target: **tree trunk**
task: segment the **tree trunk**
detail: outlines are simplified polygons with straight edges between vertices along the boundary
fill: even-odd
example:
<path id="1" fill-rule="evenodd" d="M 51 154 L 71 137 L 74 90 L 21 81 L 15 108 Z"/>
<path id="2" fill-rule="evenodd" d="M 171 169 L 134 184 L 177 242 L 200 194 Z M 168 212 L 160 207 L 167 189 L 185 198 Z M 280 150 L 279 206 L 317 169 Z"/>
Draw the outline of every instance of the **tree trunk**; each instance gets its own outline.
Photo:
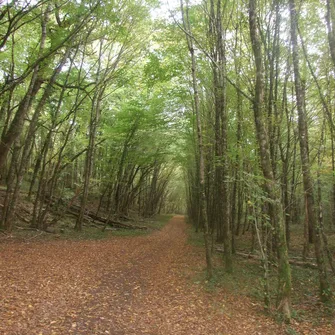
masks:
<path id="1" fill-rule="evenodd" d="M 298 43 L 297 38 L 297 17 L 295 0 L 290 0 L 289 4 L 291 23 L 291 34 L 292 52 L 294 72 L 295 87 L 298 116 L 298 126 L 299 132 L 300 152 L 302 168 L 304 192 L 305 192 L 308 218 L 309 223 L 312 228 L 312 233 L 314 238 L 315 252 L 319 271 L 320 291 L 321 300 L 325 302 L 330 300 L 332 296 L 328 279 L 322 243 L 320 228 L 315 210 L 314 191 L 314 187 L 310 169 L 308 142 L 308 137 L 307 122 L 305 110 L 304 93 L 300 76 L 299 63 Z"/>
<path id="2" fill-rule="evenodd" d="M 186 32 L 185 36 L 186 38 L 192 64 L 192 80 L 194 104 L 195 115 L 196 117 L 197 140 L 198 144 L 199 160 L 199 184 L 200 188 L 199 193 L 200 204 L 199 209 L 203 226 L 206 258 L 207 270 L 207 275 L 210 280 L 213 275 L 213 269 L 210 242 L 209 228 L 207 214 L 207 204 L 205 190 L 205 164 L 203 140 L 201 119 L 199 101 L 197 80 L 197 76 L 195 52 L 192 39 L 190 36 L 191 31 L 190 26 L 188 11 L 188 4 L 184 11 L 183 0 L 181 0 L 181 9 L 183 21 L 184 28 Z"/>
<path id="3" fill-rule="evenodd" d="M 261 41 L 259 35 L 257 20 L 257 11 L 256 0 L 249 0 L 249 16 L 250 34 L 255 61 L 256 73 L 256 80 L 254 104 L 253 105 L 256 130 L 262 169 L 265 181 L 265 188 L 269 200 L 269 212 L 272 226 L 276 228 L 277 244 L 279 261 L 278 278 L 278 309 L 281 310 L 286 321 L 289 321 L 291 317 L 290 305 L 291 287 L 291 272 L 288 259 L 288 253 L 285 234 L 285 226 L 281 201 L 280 188 L 273 175 L 268 134 L 265 124 L 264 97 L 264 72 L 262 54 Z"/>
<path id="4" fill-rule="evenodd" d="M 41 64 L 37 64 L 33 72 L 28 89 L 26 93 L 20 103 L 19 102 L 18 108 L 8 129 L 4 134 L 4 131 L 1 138 L 0 147 L 0 167 L 4 165 L 8 153 L 13 142 L 18 138 L 22 131 L 23 126 L 25 117 L 30 109 L 32 105 L 33 101 L 40 89 L 43 82 L 43 79 L 41 75 L 42 66 Z M 38 57 L 40 57 L 44 52 L 47 35 L 47 22 L 49 21 L 49 17 L 50 5 L 48 5 L 45 11 L 42 16 L 41 27 L 41 37 L 39 45 Z"/>
<path id="5" fill-rule="evenodd" d="M 221 1 L 217 1 L 216 7 L 213 0 L 210 1 L 210 24 L 209 31 L 212 42 L 211 51 L 214 93 L 215 119 L 215 157 L 214 166 L 215 170 L 214 191 L 215 198 L 213 199 L 215 211 L 215 215 L 214 219 L 219 233 L 218 240 L 223 242 L 224 246 L 224 261 L 226 272 L 232 272 L 232 254 L 230 232 L 230 206 L 228 176 L 228 158 L 227 149 L 228 127 L 226 100 L 226 90 L 225 75 L 226 67 L 224 39 L 224 32 L 222 26 L 222 16 Z"/>

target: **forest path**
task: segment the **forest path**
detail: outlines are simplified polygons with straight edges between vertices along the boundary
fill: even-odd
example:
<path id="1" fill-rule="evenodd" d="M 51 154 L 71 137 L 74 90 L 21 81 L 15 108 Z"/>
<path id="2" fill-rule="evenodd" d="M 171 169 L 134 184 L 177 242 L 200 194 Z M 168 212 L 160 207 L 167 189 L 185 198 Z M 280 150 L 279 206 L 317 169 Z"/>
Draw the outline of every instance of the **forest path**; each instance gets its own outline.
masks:
<path id="1" fill-rule="evenodd" d="M 202 285 L 193 284 L 195 275 L 205 267 L 203 249 L 187 244 L 187 227 L 182 216 L 176 216 L 161 230 L 150 235 L 134 237 L 116 237 L 100 241 L 63 241 L 20 243 L 0 245 L 0 334 L 37 335 L 95 334 L 136 335 L 146 334 L 157 335 L 198 335 L 283 334 L 283 329 L 267 318 L 258 313 L 260 307 L 253 305 L 248 299 L 231 295 L 222 291 L 215 292 L 206 292 Z"/>

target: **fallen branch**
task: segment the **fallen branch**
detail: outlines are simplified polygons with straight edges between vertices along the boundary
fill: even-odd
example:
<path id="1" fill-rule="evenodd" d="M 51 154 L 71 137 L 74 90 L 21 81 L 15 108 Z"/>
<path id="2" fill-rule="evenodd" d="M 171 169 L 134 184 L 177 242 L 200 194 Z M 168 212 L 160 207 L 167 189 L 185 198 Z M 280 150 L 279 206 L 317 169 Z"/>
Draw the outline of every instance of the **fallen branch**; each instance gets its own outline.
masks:
<path id="1" fill-rule="evenodd" d="M 290 256 L 291 259 L 303 260 L 303 257 L 301 256 Z M 310 257 L 306 257 L 306 261 L 307 260 L 315 261 L 317 259 Z"/>
<path id="2" fill-rule="evenodd" d="M 289 259 L 289 263 L 293 265 L 301 266 L 302 267 L 314 269 L 318 269 L 318 268 L 317 264 L 309 262 L 300 261 L 293 259 Z M 248 253 L 249 254 L 238 252 L 236 252 L 236 255 L 246 258 L 258 260 L 260 261 L 261 259 L 261 257 L 257 255 Z M 225 251 L 221 248 L 216 248 L 215 250 L 220 253 L 222 253 Z"/>
<path id="3" fill-rule="evenodd" d="M 15 212 L 15 214 L 19 219 L 28 224 L 30 223 L 30 221 L 24 217 L 22 216 L 17 212 Z"/>
<path id="4" fill-rule="evenodd" d="M 26 239 L 26 241 L 31 240 L 35 238 L 44 234 L 44 233 L 42 230 L 40 233 L 35 235 L 31 237 Z"/>
<path id="5" fill-rule="evenodd" d="M 19 230 L 35 231 L 40 231 L 39 229 L 31 227 L 24 227 L 16 226 L 15 228 Z"/>

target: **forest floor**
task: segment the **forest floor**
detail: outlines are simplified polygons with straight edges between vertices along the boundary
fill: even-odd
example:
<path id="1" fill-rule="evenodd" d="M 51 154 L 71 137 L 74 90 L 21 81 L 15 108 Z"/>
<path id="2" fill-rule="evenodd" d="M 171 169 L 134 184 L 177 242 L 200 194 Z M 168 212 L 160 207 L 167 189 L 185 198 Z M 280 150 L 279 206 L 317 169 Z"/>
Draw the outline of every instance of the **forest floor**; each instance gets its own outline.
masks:
<path id="1" fill-rule="evenodd" d="M 19 335 L 83 334 L 92 335 L 99 334 L 130 335 L 150 334 L 155 335 L 184 335 L 295 334 L 335 334 L 335 325 L 326 324 L 315 326 L 309 321 L 299 322 L 295 321 L 288 327 L 263 314 L 261 304 L 248 297 L 224 288 L 209 289 L 204 280 L 198 280 L 203 276 L 205 264 L 203 248 L 189 243 L 189 230 L 182 216 L 175 216 L 164 228 L 151 234 L 139 236 L 111 236 L 103 240 L 60 240 L 56 241 L 30 240 L 9 242 L 1 241 L 0 246 L 0 335 Z"/>

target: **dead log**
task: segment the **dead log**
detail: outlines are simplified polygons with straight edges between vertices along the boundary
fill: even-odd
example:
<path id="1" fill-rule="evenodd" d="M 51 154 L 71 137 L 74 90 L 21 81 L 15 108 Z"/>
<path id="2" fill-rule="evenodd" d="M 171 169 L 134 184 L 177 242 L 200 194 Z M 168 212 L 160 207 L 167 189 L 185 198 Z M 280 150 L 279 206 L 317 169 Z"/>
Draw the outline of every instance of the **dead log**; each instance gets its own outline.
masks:
<path id="1" fill-rule="evenodd" d="M 100 221 L 100 225 L 105 224 L 103 225 L 108 225 L 115 228 L 130 229 L 139 229 L 144 230 L 148 228 L 145 226 L 134 225 L 129 223 L 117 221 L 115 220 L 109 219 L 99 216 L 91 212 L 86 211 L 84 216 L 84 220 L 90 222 L 94 221 L 95 224 L 99 224 Z M 75 211 L 69 211 L 69 214 L 76 216 L 79 214 Z"/>
<path id="2" fill-rule="evenodd" d="M 317 264 L 312 263 L 308 262 L 299 261 L 290 259 L 289 262 L 290 264 L 299 266 L 307 268 L 315 269 L 319 269 L 318 268 Z"/>
<path id="3" fill-rule="evenodd" d="M 290 258 L 289 261 L 290 264 L 307 268 L 316 269 L 318 269 L 317 264 L 309 262 L 300 261 L 293 259 Z M 258 255 L 247 253 L 249 254 L 238 252 L 236 252 L 237 255 L 246 258 L 253 259 L 261 261 L 261 257 Z M 216 248 L 215 250 L 220 253 L 222 253 L 225 251 L 221 248 Z"/>
<path id="4" fill-rule="evenodd" d="M 121 222 L 114 219 L 109 219 L 98 215 L 91 211 L 87 210 L 85 210 L 84 219 L 85 221 L 98 223 L 100 222 L 106 225 L 106 224 L 114 228 L 129 229 L 137 229 L 144 230 L 148 228 L 146 226 L 136 225 L 125 222 Z M 66 212 L 74 216 L 78 216 L 81 207 L 75 204 L 72 204 L 66 208 Z M 60 203 L 64 203 L 64 201 L 60 199 L 54 198 L 56 197 L 52 197 L 47 200 L 52 202 L 52 204 Z"/>
<path id="5" fill-rule="evenodd" d="M 99 221 L 109 225 L 113 227 L 117 227 L 127 229 L 147 229 L 147 227 L 145 226 L 133 225 L 133 224 L 117 221 L 113 219 L 110 219 L 99 216 L 92 212 L 88 211 L 86 211 L 85 215 L 86 215 L 95 221 Z"/>

